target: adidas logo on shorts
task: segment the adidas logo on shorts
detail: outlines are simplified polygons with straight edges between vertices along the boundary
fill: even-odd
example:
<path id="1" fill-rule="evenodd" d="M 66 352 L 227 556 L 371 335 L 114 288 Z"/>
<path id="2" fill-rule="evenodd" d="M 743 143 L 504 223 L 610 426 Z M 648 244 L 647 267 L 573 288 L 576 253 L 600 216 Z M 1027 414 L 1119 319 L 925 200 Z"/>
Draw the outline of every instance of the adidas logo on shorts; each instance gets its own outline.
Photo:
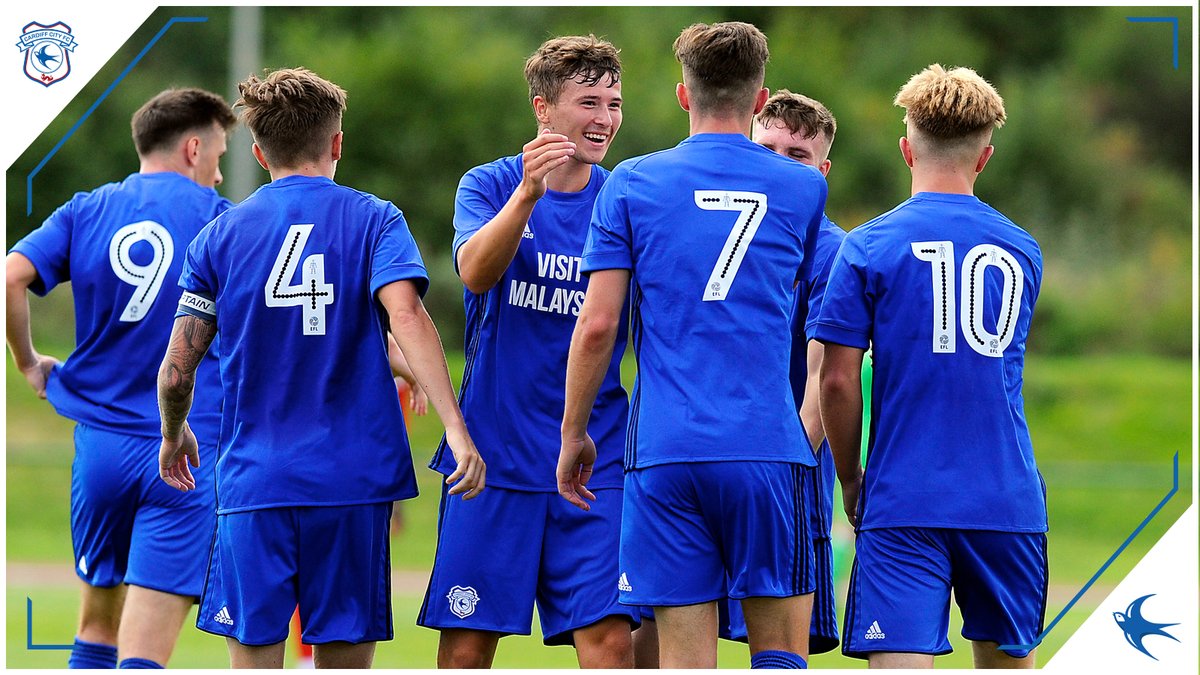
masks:
<path id="1" fill-rule="evenodd" d="M 865 639 L 872 640 L 884 639 L 886 636 L 880 627 L 877 621 L 874 621 L 865 633 Z"/>
<path id="2" fill-rule="evenodd" d="M 234 622 L 229 613 L 227 607 L 222 607 L 213 618 L 214 621 L 225 625 L 232 626 Z"/>
<path id="3" fill-rule="evenodd" d="M 619 578 L 617 586 L 619 591 L 628 592 L 632 592 L 633 589 L 628 580 L 626 573 L 622 572 Z"/>
<path id="4" fill-rule="evenodd" d="M 78 567 L 79 571 L 84 575 L 88 575 L 88 568 L 86 558 L 86 556 L 81 556 L 79 560 Z"/>

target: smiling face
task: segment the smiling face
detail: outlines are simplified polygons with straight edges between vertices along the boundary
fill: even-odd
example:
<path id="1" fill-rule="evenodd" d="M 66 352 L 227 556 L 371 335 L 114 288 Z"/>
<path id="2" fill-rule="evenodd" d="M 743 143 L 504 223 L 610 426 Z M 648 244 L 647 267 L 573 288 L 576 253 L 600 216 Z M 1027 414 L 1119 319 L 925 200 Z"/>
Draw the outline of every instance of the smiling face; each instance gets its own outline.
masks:
<path id="1" fill-rule="evenodd" d="M 772 151 L 818 169 L 823 175 L 827 175 L 831 164 L 828 158 L 831 144 L 821 132 L 805 139 L 803 131 L 793 133 L 782 120 L 772 120 L 765 126 L 758 122 L 754 123 L 752 136 L 754 141 Z"/>
<path id="2" fill-rule="evenodd" d="M 576 152 L 572 160 L 587 164 L 597 164 L 602 161 L 621 124 L 622 118 L 621 85 L 619 81 L 609 86 L 609 79 L 605 77 L 593 84 L 583 84 L 576 80 L 571 80 L 564 83 L 556 103 L 549 104 L 540 96 L 535 97 L 533 103 L 539 124 L 539 131 L 547 130 L 567 136 L 570 141 L 576 144 Z"/>

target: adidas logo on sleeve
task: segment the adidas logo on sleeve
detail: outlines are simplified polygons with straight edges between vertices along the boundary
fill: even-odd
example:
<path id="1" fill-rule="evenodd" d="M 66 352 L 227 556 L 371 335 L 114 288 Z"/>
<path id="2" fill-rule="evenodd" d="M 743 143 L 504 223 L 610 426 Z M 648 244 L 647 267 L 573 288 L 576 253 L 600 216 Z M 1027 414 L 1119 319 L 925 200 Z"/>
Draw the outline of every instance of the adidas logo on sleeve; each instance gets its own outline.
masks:
<path id="1" fill-rule="evenodd" d="M 880 627 L 877 621 L 874 621 L 865 633 L 865 639 L 870 640 L 875 640 L 884 639 L 886 636 Z"/>

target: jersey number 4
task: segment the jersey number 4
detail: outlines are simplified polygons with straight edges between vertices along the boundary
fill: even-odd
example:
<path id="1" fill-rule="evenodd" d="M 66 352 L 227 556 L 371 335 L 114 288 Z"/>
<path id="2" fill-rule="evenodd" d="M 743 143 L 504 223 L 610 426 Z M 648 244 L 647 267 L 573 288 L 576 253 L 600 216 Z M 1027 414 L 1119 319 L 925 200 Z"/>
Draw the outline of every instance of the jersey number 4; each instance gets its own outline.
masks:
<path id="1" fill-rule="evenodd" d="M 297 224 L 291 226 L 279 251 L 264 288 L 266 305 L 270 307 L 301 307 L 303 311 L 302 335 L 324 335 L 326 330 L 326 306 L 334 303 L 334 286 L 325 282 L 324 254 L 309 255 L 300 265 L 299 260 L 313 229 L 314 224 Z M 298 266 L 302 268 L 301 283 L 293 285 L 292 281 L 296 275 Z"/>
<path id="2" fill-rule="evenodd" d="M 972 247 L 963 259 L 961 275 L 963 281 L 961 307 L 956 307 L 956 278 L 954 246 L 952 241 L 913 242 L 910 249 L 917 258 L 930 264 L 932 281 L 933 321 L 932 351 L 936 354 L 955 354 L 957 331 L 954 323 L 959 323 L 964 337 L 972 349 L 983 356 L 1000 358 L 1012 341 L 1023 291 L 1024 277 L 1022 269 L 1011 253 L 995 245 L 983 244 Z M 986 275 L 988 267 L 995 267 L 1002 273 L 1001 303 L 995 322 L 995 332 L 985 326 L 984 306 Z"/>
<path id="3" fill-rule="evenodd" d="M 695 204 L 702 209 L 713 211 L 734 211 L 739 213 L 705 287 L 702 301 L 724 301 L 727 296 L 748 249 L 766 213 L 767 207 L 767 198 L 765 194 L 754 192 L 707 190 L 695 190 L 694 195 Z"/>
<path id="4" fill-rule="evenodd" d="M 126 305 L 119 319 L 123 322 L 139 323 L 146 315 L 156 299 L 173 258 L 174 252 L 173 241 L 169 231 L 160 224 L 152 221 L 142 221 L 119 228 L 110 241 L 109 252 L 110 265 L 119 279 L 135 287 L 134 293 Z M 143 241 L 148 243 L 154 252 L 148 263 L 140 264 L 134 261 L 131 252 L 134 245 Z"/>

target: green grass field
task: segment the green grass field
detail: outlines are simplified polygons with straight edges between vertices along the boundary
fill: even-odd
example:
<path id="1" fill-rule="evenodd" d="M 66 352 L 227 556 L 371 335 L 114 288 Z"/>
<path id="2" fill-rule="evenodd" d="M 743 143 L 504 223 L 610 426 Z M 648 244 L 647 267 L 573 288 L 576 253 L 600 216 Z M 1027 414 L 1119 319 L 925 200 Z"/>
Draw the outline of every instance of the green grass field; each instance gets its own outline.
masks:
<path id="1" fill-rule="evenodd" d="M 1171 456 L 1180 453 L 1180 491 L 1054 630 L 1039 650 L 1039 662 L 1045 663 L 1069 635 L 1191 502 L 1190 363 L 1149 357 L 1050 358 L 1033 355 L 1027 365 L 1025 396 L 1036 451 L 1049 490 L 1051 591 L 1047 622 L 1055 616 L 1171 489 Z M 46 580 L 9 578 L 6 597 L 8 668 L 63 667 L 66 652 L 26 650 L 26 598 L 32 599 L 34 643 L 69 644 L 73 634 L 78 593 L 61 571 L 70 569 L 72 557 L 68 522 L 72 424 L 57 417 L 46 403 L 35 400 L 10 362 L 6 369 L 7 458 L 7 561 L 27 569 L 35 562 L 50 570 Z M 429 470 L 418 468 L 422 496 L 405 504 L 405 529 L 393 542 L 393 565 L 398 570 L 429 570 L 434 551 L 439 478 Z M 379 667 L 433 667 L 437 633 L 414 625 L 423 589 L 397 588 L 394 598 L 396 640 L 379 645 L 376 662 Z M 540 637 L 512 637 L 501 641 L 496 667 L 574 667 L 573 649 L 542 647 Z M 187 624 L 171 665 L 177 667 L 220 667 L 228 664 L 222 640 L 196 631 Z M 434 415 L 414 420 L 411 433 L 415 462 L 420 468 L 436 448 L 441 428 Z M 952 623 L 954 654 L 938 659 L 940 667 L 970 667 L 970 649 Z M 721 667 L 747 667 L 748 659 L 744 645 L 722 644 Z M 834 654 L 813 656 L 813 668 L 861 667 L 865 664 Z M 461 372 L 461 357 L 452 356 L 452 371 Z"/>

